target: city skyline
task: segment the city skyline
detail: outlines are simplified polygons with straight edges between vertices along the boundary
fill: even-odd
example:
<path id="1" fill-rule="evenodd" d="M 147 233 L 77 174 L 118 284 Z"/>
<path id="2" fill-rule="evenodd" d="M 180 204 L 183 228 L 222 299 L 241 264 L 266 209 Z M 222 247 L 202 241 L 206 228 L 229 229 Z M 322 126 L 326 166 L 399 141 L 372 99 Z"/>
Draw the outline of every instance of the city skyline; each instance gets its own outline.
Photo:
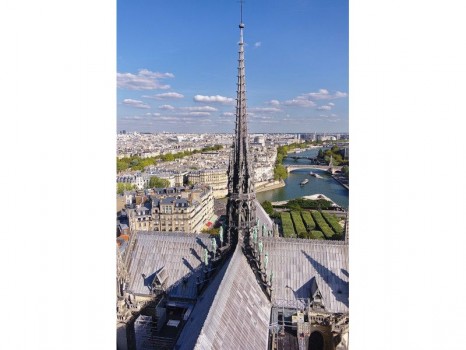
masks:
<path id="1" fill-rule="evenodd" d="M 118 2 L 117 30 L 117 130 L 147 132 L 174 132 L 233 133 L 234 127 L 237 52 L 231 48 L 237 41 L 238 4 L 234 1 L 218 3 L 207 0 L 194 4 L 186 1 L 153 3 L 145 1 L 136 4 L 125 1 Z M 243 14 L 245 26 L 245 57 L 247 64 L 247 80 L 249 127 L 251 133 L 302 132 L 348 132 L 348 3 L 338 1 L 318 1 L 311 3 L 295 0 L 285 3 L 260 1 L 245 3 Z"/>

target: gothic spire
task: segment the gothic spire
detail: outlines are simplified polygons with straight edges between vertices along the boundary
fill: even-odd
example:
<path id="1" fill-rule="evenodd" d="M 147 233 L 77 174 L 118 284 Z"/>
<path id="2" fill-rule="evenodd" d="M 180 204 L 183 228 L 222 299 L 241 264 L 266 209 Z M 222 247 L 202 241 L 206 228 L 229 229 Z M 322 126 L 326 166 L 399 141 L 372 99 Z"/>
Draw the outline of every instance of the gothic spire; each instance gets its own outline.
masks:
<path id="1" fill-rule="evenodd" d="M 253 179 L 253 174 L 249 152 L 249 145 L 247 123 L 246 96 L 244 55 L 244 41 L 243 36 L 244 24 L 242 21 L 242 0 L 241 2 L 241 21 L 239 25 L 240 33 L 237 84 L 236 113 L 236 126 L 229 167 L 228 201 L 227 205 L 228 237 L 229 243 L 236 243 L 240 238 L 249 237 L 249 232 L 255 224 L 255 193 Z"/>

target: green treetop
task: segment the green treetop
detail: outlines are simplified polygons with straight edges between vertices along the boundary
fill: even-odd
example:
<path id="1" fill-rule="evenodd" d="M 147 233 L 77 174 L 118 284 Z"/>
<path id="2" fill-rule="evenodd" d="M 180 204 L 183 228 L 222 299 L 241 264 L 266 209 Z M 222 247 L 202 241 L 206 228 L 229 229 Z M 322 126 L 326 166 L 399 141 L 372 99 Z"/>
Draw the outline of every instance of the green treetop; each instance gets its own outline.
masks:
<path id="1" fill-rule="evenodd" d="M 152 176 L 149 181 L 148 187 L 151 188 L 165 188 L 170 186 L 170 184 L 169 180 L 163 179 L 160 178 L 156 176 Z"/>

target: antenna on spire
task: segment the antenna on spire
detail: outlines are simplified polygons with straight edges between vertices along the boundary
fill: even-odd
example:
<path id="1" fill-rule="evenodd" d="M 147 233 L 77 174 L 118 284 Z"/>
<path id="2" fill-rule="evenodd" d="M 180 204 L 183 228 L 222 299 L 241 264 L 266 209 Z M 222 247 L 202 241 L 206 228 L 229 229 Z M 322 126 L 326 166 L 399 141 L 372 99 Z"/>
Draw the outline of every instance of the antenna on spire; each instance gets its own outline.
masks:
<path id="1" fill-rule="evenodd" d="M 240 0 L 240 23 L 239 27 L 242 28 L 244 28 L 243 20 L 242 20 L 243 4 L 244 1 L 242 0 Z"/>

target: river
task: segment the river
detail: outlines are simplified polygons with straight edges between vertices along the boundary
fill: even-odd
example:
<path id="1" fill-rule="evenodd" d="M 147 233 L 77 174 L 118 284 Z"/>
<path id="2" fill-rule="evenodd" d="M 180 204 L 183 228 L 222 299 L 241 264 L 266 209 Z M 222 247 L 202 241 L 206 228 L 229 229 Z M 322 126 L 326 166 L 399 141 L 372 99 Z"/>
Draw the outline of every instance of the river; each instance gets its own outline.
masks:
<path id="1" fill-rule="evenodd" d="M 349 191 L 329 175 L 326 171 L 315 169 L 301 169 L 291 172 L 285 182 L 286 186 L 278 189 L 257 193 L 256 196 L 260 203 L 266 200 L 273 202 L 287 200 L 315 194 L 323 194 L 342 207 L 348 210 L 349 196 Z M 309 160 L 295 160 L 286 158 L 283 162 L 284 165 L 295 164 L 310 164 Z M 298 154 L 299 156 L 316 157 L 319 149 L 315 148 L 310 150 L 305 151 Z M 310 170 L 323 178 L 317 178 L 309 175 Z M 302 187 L 299 183 L 307 178 L 310 181 Z"/>

